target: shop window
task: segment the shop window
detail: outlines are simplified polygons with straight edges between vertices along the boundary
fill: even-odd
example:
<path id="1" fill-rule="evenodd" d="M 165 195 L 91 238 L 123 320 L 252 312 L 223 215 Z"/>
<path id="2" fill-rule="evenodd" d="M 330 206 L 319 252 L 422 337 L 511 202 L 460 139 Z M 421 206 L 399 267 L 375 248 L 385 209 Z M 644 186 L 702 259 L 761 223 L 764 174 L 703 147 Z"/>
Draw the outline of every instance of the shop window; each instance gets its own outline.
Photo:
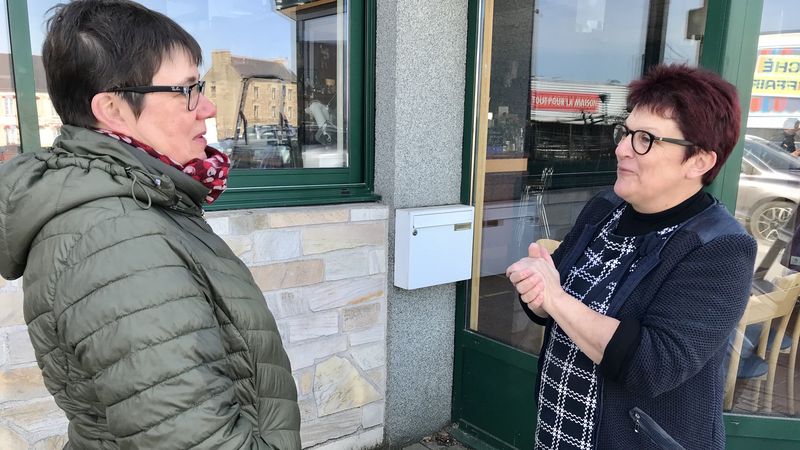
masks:
<path id="1" fill-rule="evenodd" d="M 472 280 L 468 327 L 484 335 L 536 355 L 541 347 L 544 328 L 530 322 L 505 274 L 506 267 L 527 255 L 527 245 L 541 238 L 563 239 L 589 197 L 612 186 L 616 177 L 615 145 L 612 140 L 612 127 L 626 116 L 627 85 L 658 63 L 698 64 L 705 20 L 690 20 L 703 16 L 703 0 L 674 2 L 633 0 L 566 2 L 559 0 L 541 0 L 534 3 L 520 0 L 494 0 L 491 31 L 484 38 L 492 57 L 487 91 L 480 92 L 487 107 L 476 135 L 486 134 L 486 147 L 478 150 L 477 181 L 481 187 L 475 197 L 478 268 Z"/>
<path id="2" fill-rule="evenodd" d="M 6 80 L 0 89 L 0 93 L 3 97 L 3 133 L 0 133 L 0 164 L 10 159 L 18 154 L 20 149 L 19 125 L 14 97 L 14 79 L 11 69 L 10 41 L 8 31 L 8 22 L 5 14 L 0 14 L 0 50 L 0 59 L 2 59 L 2 64 L 0 64 L 0 78 Z M 6 9 L 6 5 L 3 0 L 0 4 L 4 12 Z"/>
<path id="3" fill-rule="evenodd" d="M 728 350 L 734 361 L 728 364 L 725 409 L 746 414 L 772 415 L 800 417 L 800 379 L 800 366 L 796 359 L 800 338 L 800 321 L 797 316 L 797 291 L 780 283 L 797 275 L 800 268 L 800 222 L 797 217 L 800 192 L 800 134 L 800 18 L 796 12 L 796 3 L 789 0 L 764 0 L 761 27 L 744 141 L 744 146 L 735 212 L 736 217 L 756 239 L 759 247 L 753 289 L 742 323 L 743 327 L 731 335 Z"/>
<path id="4" fill-rule="evenodd" d="M 13 116 L 17 113 L 16 112 L 13 106 L 13 99 L 10 95 L 8 96 L 3 96 L 4 114 L 7 116 Z"/>
<path id="5" fill-rule="evenodd" d="M 233 164 L 228 191 L 215 204 L 213 209 L 375 200 L 367 155 L 372 152 L 371 123 L 364 118 L 372 90 L 363 81 L 374 58 L 369 57 L 374 38 L 368 31 L 374 21 L 374 2 L 351 2 L 347 0 L 278 1 L 244 0 L 235 3 L 235 7 L 225 0 L 210 0 L 199 6 L 186 0 L 168 0 L 147 6 L 167 14 L 197 39 L 204 53 L 200 74 L 209 85 L 208 95 L 217 105 L 217 116 L 207 122 L 209 144 L 230 155 Z M 40 49 L 48 10 L 59 1 L 28 2 L 32 49 Z M 35 70 L 36 87 L 45 86 L 42 70 Z M 39 114 L 40 126 L 61 125 Z M 234 95 L 216 96 L 217 86 Z M 41 65 L 41 55 L 33 55 L 35 65 Z M 262 89 L 268 89 L 269 101 L 265 102 Z M 262 112 L 269 106 L 269 115 Z M 314 189 L 304 187 L 310 183 Z"/>

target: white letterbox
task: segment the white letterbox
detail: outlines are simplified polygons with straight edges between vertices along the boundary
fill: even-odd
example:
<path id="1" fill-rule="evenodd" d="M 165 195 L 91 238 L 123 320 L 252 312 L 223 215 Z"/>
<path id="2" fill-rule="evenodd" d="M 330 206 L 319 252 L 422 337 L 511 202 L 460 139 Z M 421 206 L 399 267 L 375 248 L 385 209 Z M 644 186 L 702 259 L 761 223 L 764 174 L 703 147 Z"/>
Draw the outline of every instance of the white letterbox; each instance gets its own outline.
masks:
<path id="1" fill-rule="evenodd" d="M 396 209 L 394 285 L 406 289 L 413 289 L 469 279 L 471 275 L 472 262 L 474 207 L 465 205 L 445 206 L 402 209 Z"/>

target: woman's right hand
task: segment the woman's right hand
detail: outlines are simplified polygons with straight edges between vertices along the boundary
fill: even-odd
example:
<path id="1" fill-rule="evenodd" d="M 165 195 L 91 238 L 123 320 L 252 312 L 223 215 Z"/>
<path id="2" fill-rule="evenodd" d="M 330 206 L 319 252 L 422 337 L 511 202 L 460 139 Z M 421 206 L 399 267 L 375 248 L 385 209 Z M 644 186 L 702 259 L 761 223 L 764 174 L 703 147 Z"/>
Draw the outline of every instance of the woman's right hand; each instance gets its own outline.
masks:
<path id="1" fill-rule="evenodd" d="M 542 268 L 542 263 L 549 265 L 553 264 L 549 254 L 547 250 L 535 243 L 531 243 L 528 249 L 528 257 L 523 258 L 509 267 L 506 272 L 507 276 L 512 283 L 519 294 L 522 301 L 538 316 L 545 318 L 549 316 L 543 305 L 545 300 L 545 282 L 541 272 Z"/>

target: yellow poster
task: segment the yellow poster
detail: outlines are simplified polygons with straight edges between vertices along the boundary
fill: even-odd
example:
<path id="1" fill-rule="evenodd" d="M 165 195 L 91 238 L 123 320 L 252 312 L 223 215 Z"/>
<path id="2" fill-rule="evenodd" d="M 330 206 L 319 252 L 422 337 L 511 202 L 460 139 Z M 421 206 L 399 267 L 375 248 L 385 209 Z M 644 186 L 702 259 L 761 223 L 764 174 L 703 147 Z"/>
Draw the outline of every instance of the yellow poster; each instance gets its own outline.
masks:
<path id="1" fill-rule="evenodd" d="M 759 55 L 756 66 L 753 83 L 752 95 L 782 97 L 800 97 L 800 55 Z"/>

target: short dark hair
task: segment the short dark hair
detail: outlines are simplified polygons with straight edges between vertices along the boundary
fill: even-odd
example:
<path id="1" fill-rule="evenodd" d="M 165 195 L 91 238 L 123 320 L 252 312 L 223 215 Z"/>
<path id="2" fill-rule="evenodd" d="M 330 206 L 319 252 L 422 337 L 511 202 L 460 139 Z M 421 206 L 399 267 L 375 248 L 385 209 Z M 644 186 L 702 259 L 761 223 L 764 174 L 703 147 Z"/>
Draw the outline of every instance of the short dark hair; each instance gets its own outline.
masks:
<path id="1" fill-rule="evenodd" d="M 196 40 L 170 18 L 130 0 L 74 0 L 69 3 L 56 5 L 48 11 L 53 14 L 47 22 L 47 32 L 42 52 L 48 88 L 53 104 L 63 123 L 88 128 L 95 127 L 97 121 L 91 109 L 91 102 L 94 95 L 112 88 L 150 85 L 164 58 L 175 50 L 184 50 L 198 67 L 202 61 L 201 49 Z M 120 93 L 138 118 L 143 108 L 143 94 Z"/>
<path id="2" fill-rule="evenodd" d="M 706 70 L 680 65 L 659 65 L 651 68 L 644 77 L 631 83 L 628 98 L 628 107 L 629 111 L 635 107 L 644 108 L 663 117 L 675 120 L 685 139 L 696 144 L 692 147 L 687 147 L 685 160 L 702 150 L 716 152 L 717 158 L 715 166 L 705 173 L 702 180 L 704 185 L 709 185 L 716 177 L 738 141 L 741 123 L 741 109 L 736 88 L 717 74 Z"/>

